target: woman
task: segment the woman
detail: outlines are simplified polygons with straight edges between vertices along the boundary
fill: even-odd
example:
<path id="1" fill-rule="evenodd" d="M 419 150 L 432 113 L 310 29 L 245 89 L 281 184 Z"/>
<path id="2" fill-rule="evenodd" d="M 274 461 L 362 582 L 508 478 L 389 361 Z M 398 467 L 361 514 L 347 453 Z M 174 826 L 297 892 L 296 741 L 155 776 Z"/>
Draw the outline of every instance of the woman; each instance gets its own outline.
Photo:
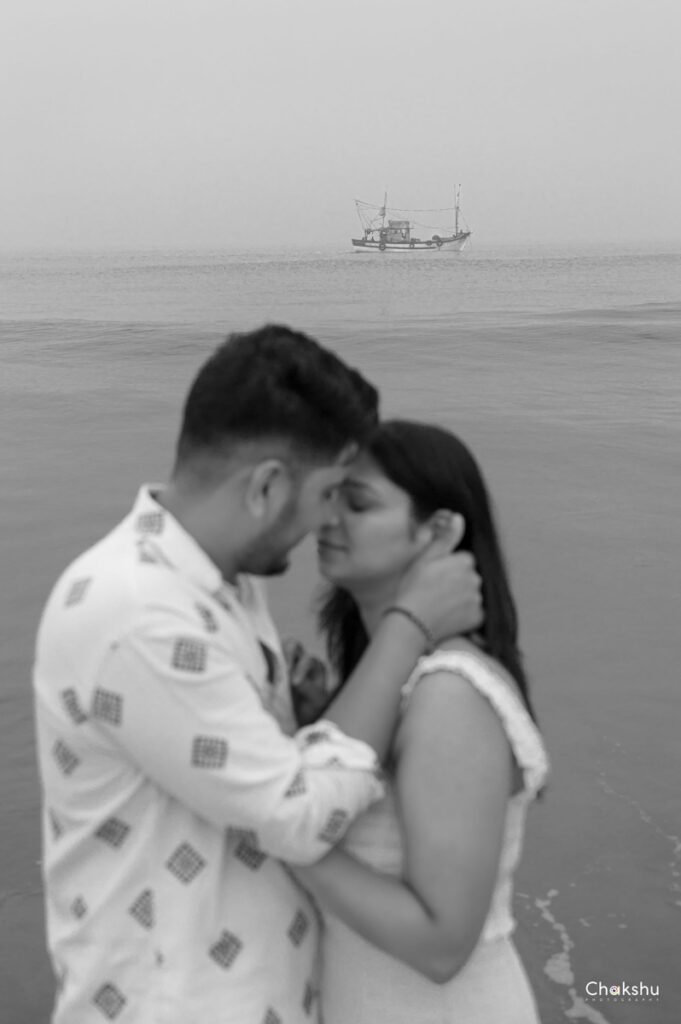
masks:
<path id="1" fill-rule="evenodd" d="M 469 450 L 451 434 L 436 427 L 401 421 L 382 423 L 367 450 L 357 457 L 340 495 L 337 517 L 318 536 L 320 570 L 333 587 L 319 616 L 332 663 L 342 681 L 348 677 L 383 614 L 408 614 L 416 628 L 424 627 L 406 611 L 393 606 L 400 578 L 440 532 L 454 529 L 459 549 L 472 551 L 482 580 L 486 620 L 477 635 L 450 640 L 422 659 L 403 690 L 402 709 L 387 770 L 388 795 L 351 826 L 342 845 L 314 866 L 294 870 L 325 911 L 323 1004 L 325 1024 L 450 1024 L 531 1024 L 538 1019 L 530 987 L 512 942 L 512 877 L 520 856 L 527 808 L 545 783 L 548 762 L 535 718 L 517 644 L 516 614 L 483 478 Z"/>

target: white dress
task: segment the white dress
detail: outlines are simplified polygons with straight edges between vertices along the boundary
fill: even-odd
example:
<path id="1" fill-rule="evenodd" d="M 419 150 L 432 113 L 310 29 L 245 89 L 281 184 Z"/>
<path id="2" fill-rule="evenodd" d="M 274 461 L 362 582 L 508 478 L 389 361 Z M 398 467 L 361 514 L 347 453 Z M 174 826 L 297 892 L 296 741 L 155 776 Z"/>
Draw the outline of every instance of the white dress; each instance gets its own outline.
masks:
<path id="1" fill-rule="evenodd" d="M 497 878 L 489 910 L 479 941 L 463 969 L 449 983 L 435 984 L 405 964 L 378 950 L 332 915 L 327 915 L 323 947 L 323 1024 L 525 1024 L 538 1024 L 539 1020 L 531 988 L 511 938 L 515 925 L 512 911 L 513 873 L 520 859 L 527 809 L 547 777 L 548 763 L 542 737 L 499 663 L 468 649 L 439 651 L 422 659 L 404 688 L 402 714 L 406 713 L 413 688 L 427 673 L 448 670 L 463 676 L 488 699 L 500 718 L 523 777 L 523 787 L 509 798 L 506 823 Z M 361 815 L 347 833 L 343 845 L 350 853 L 378 870 L 400 876 L 403 866 L 403 842 L 392 790 L 386 797 Z"/>

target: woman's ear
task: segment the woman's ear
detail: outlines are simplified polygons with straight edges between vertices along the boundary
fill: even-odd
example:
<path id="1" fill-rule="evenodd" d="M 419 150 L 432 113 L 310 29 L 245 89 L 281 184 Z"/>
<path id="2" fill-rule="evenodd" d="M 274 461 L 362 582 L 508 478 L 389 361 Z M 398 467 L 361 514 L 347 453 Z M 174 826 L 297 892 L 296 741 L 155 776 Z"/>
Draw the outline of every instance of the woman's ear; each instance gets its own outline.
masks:
<path id="1" fill-rule="evenodd" d="M 465 532 L 466 524 L 463 516 L 448 509 L 439 509 L 434 513 L 429 521 L 429 525 L 432 532 L 432 542 L 442 547 L 443 551 L 454 551 L 460 543 Z"/>

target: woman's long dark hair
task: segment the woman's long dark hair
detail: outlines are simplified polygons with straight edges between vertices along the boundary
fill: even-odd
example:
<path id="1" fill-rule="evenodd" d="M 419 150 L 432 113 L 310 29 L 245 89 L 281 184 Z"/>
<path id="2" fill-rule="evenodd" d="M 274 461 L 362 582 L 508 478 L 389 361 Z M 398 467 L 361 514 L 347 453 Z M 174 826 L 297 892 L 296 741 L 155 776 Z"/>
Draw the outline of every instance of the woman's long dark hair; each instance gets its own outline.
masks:
<path id="1" fill-rule="evenodd" d="M 509 585 L 508 575 L 493 516 L 491 501 L 481 472 L 469 449 L 453 434 L 436 426 L 400 420 L 381 422 L 369 440 L 366 450 L 387 477 L 410 497 L 415 518 L 424 523 L 437 509 L 447 509 L 464 516 L 465 531 L 457 550 L 471 551 L 482 581 L 484 621 L 475 638 L 483 650 L 498 661 L 515 680 L 530 715 L 536 721 L 518 642 L 518 625 L 515 604 Z M 356 602 L 348 592 L 333 586 L 323 597 L 318 616 L 319 627 L 325 638 L 329 659 L 342 685 L 352 672 L 369 643 Z"/>

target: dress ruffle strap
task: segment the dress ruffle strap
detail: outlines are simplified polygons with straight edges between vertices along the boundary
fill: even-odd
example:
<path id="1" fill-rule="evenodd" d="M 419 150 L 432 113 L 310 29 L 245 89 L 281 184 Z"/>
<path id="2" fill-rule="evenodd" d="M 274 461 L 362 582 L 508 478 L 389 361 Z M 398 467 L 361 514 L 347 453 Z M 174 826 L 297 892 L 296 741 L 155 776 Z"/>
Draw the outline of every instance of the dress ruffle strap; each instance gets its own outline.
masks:
<path id="1" fill-rule="evenodd" d="M 402 690 L 402 706 L 404 710 L 416 686 L 426 675 L 443 671 L 455 673 L 464 678 L 489 701 L 501 720 L 516 760 L 522 771 L 525 789 L 533 798 L 543 786 L 549 773 L 549 762 L 541 734 L 521 700 L 513 688 L 513 683 L 506 679 L 504 671 L 484 655 L 462 650 L 440 650 L 421 658 Z"/>

